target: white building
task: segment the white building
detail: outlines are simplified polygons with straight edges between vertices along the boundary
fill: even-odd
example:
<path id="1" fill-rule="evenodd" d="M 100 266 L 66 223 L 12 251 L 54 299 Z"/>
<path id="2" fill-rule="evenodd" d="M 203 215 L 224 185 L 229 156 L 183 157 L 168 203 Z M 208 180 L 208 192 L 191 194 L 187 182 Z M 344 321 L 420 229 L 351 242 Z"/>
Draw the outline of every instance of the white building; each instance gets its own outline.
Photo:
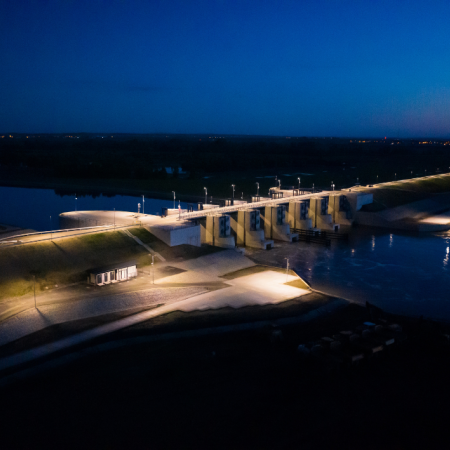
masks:
<path id="1" fill-rule="evenodd" d="M 125 281 L 129 279 L 137 276 L 136 262 L 132 261 L 128 261 L 128 262 L 116 264 L 99 268 L 89 270 L 89 275 L 88 280 L 89 284 L 91 284 L 99 286 L 107 284 L 114 283 L 121 281 Z"/>

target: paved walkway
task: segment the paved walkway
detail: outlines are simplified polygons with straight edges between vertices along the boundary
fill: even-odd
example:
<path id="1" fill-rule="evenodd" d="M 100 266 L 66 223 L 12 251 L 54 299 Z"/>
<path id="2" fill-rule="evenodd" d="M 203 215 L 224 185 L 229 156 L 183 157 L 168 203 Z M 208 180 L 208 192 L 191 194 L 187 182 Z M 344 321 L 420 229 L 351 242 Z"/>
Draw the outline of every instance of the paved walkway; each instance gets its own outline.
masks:
<path id="1" fill-rule="evenodd" d="M 6 344 L 27 335 L 56 324 L 99 316 L 141 307 L 149 307 L 164 304 L 169 305 L 184 299 L 207 292 L 207 288 L 199 286 L 193 287 L 169 287 L 148 289 L 135 292 L 107 295 L 63 303 L 54 303 L 38 306 L 38 309 L 31 308 L 3 322 L 0 327 L 0 345 Z"/>
<path id="2" fill-rule="evenodd" d="M 159 315 L 178 310 L 187 311 L 221 308 L 227 306 L 239 308 L 243 306 L 255 304 L 275 303 L 310 293 L 306 290 L 283 285 L 287 281 L 291 281 L 297 278 L 277 272 L 267 271 L 226 281 L 231 287 L 209 293 L 213 295 L 194 293 L 188 298 L 180 301 L 174 301 L 157 308 L 130 316 L 57 341 L 53 343 L 44 345 L 0 360 L 0 371 L 71 347 L 89 340 L 148 320 Z M 21 325 L 12 326 L 5 338 L 6 340 L 11 339 L 18 330 L 26 334 L 32 331 L 26 327 L 28 323 L 36 324 L 36 319 L 28 321 L 18 317 L 17 319 Z M 44 313 L 37 323 L 43 328 L 51 324 L 47 316 Z M 66 321 L 73 313 L 62 311 L 53 313 Z M 128 301 L 136 307 L 135 303 L 131 297 Z M 184 287 L 183 292 L 187 294 Z M 92 310 L 88 313 L 92 315 Z"/>
<path id="3" fill-rule="evenodd" d="M 337 299 L 325 305 L 301 315 L 273 320 L 269 320 L 207 328 L 177 332 L 166 333 L 158 335 L 142 336 L 117 340 L 86 348 L 77 352 L 65 355 L 60 357 L 55 360 L 48 361 L 36 367 L 29 368 L 0 379 L 0 385 L 4 385 L 18 378 L 20 379 L 29 376 L 34 375 L 50 368 L 71 362 L 79 358 L 101 352 L 123 347 L 125 345 L 136 345 L 171 339 L 177 339 L 195 337 L 261 329 L 270 325 L 277 325 L 281 326 L 299 323 L 305 323 L 327 315 L 348 305 L 347 301 L 341 299 Z M 45 349 L 46 345 L 36 349 L 20 353 L 17 362 L 11 361 L 12 357 L 0 359 L 0 370 L 15 367 L 21 364 L 39 359 L 52 353 Z M 54 351 L 66 349 L 61 339 Z M 89 339 L 88 335 L 84 335 L 87 339 L 78 341 L 81 343 Z"/>

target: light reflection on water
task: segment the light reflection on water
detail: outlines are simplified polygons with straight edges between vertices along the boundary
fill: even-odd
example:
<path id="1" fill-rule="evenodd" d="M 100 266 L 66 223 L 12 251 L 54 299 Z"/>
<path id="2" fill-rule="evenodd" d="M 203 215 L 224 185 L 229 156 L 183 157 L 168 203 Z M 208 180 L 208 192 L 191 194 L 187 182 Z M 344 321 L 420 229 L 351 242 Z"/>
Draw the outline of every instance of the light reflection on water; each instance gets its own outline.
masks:
<path id="1" fill-rule="evenodd" d="M 435 235 L 419 235 L 368 231 L 361 229 L 353 229 L 348 244 L 333 242 L 330 248 L 301 242 L 292 244 L 282 243 L 269 252 L 254 252 L 254 257 L 262 262 L 283 266 L 283 258 L 289 257 L 291 267 L 295 268 L 315 289 L 363 303 L 367 300 L 391 312 L 431 317 L 450 321 L 450 273 L 449 269 L 450 249 L 450 233 Z"/>

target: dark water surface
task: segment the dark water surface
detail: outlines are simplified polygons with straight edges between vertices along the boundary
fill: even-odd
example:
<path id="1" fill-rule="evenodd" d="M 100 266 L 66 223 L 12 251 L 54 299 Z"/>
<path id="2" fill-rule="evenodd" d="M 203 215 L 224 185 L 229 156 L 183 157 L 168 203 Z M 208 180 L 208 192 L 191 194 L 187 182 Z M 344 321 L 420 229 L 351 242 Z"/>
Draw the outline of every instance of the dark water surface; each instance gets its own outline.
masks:
<path id="1" fill-rule="evenodd" d="M 349 243 L 332 243 L 331 247 L 300 242 L 291 244 L 285 243 L 277 245 L 275 249 L 265 252 L 254 252 L 253 257 L 258 261 L 285 266 L 287 257 L 291 267 L 296 269 L 315 289 L 360 302 L 369 301 L 390 312 L 412 315 L 423 315 L 427 317 L 450 321 L 450 232 L 437 235 L 428 235 L 392 233 L 371 229 L 356 228 L 352 230 Z"/>
<path id="2" fill-rule="evenodd" d="M 54 190 L 10 187 L 0 187 L 0 223 L 42 231 L 59 228 L 59 214 L 64 212 L 90 210 L 112 210 L 137 212 L 138 203 L 141 203 L 141 213 L 142 211 L 142 197 L 137 197 L 117 195 L 109 197 L 101 195 L 94 197 L 90 195 L 77 195 L 77 201 L 74 195 L 57 195 Z M 145 198 L 145 214 L 161 214 L 161 207 L 173 207 L 173 201 Z M 185 208 L 187 203 L 181 202 L 181 207 Z"/>

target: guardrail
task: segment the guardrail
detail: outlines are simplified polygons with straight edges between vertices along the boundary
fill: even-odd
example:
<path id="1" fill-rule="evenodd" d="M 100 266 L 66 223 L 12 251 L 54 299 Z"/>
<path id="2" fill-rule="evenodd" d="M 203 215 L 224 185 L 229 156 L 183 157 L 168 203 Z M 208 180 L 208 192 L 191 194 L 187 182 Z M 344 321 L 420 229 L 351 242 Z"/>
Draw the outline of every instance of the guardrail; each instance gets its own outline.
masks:
<path id="1" fill-rule="evenodd" d="M 204 217 L 210 215 L 215 215 L 225 213 L 262 207 L 266 206 L 270 206 L 279 204 L 288 203 L 293 199 L 305 199 L 323 195 L 323 191 L 322 193 L 305 194 L 301 195 L 284 197 L 277 199 L 271 199 L 259 202 L 247 203 L 244 205 L 226 206 L 228 207 L 215 208 L 209 211 L 200 211 L 189 213 L 181 214 L 178 220 L 183 220 L 199 218 Z"/>
<path id="2" fill-rule="evenodd" d="M 134 224 L 117 226 L 112 224 L 92 227 L 78 228 L 46 231 L 40 232 L 21 234 L 0 239 L 0 248 L 5 247 L 40 242 L 68 237 L 72 237 L 84 235 L 104 230 L 107 231 L 112 231 L 139 226 L 142 226 L 141 222 Z M 32 236 L 38 236 L 41 235 L 45 235 L 46 237 L 42 239 L 37 239 L 26 241 L 24 241 L 18 238 Z M 71 234 L 62 236 L 58 236 L 58 234 L 65 233 L 75 232 L 78 231 L 86 231 L 84 232 Z"/>

